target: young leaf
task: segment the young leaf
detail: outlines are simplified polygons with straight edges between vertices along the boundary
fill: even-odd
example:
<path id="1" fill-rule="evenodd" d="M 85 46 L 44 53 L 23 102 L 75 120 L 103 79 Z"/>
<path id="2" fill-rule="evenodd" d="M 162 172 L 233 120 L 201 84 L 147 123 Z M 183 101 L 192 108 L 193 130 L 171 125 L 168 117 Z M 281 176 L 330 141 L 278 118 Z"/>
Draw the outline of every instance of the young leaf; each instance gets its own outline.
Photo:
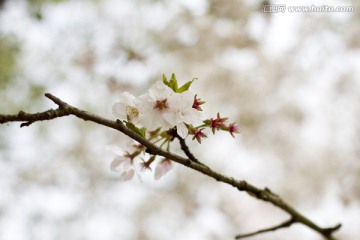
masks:
<path id="1" fill-rule="evenodd" d="M 146 128 L 142 128 L 140 129 L 136 127 L 133 123 L 126 121 L 125 122 L 127 127 L 138 134 L 145 138 L 146 138 Z"/>
<path id="2" fill-rule="evenodd" d="M 175 92 L 180 93 L 187 91 L 194 80 L 198 79 L 196 78 L 194 78 L 190 81 L 189 81 L 182 86 Z"/>
<path id="3" fill-rule="evenodd" d="M 163 83 L 168 86 L 169 86 L 168 83 L 167 79 L 165 75 L 165 74 L 162 75 L 163 81 Z"/>
<path id="4" fill-rule="evenodd" d="M 174 73 L 172 73 L 172 75 L 169 83 L 170 83 L 171 86 L 175 93 L 176 91 L 177 93 L 178 87 L 178 85 L 176 77 Z"/>
<path id="5" fill-rule="evenodd" d="M 178 84 L 175 74 L 173 73 L 169 82 L 164 74 L 163 77 L 163 83 L 169 87 L 176 93 L 181 93 L 187 91 L 192 83 L 196 78 L 195 78 L 190 81 L 186 83 L 182 86 L 179 89 Z"/>
<path id="6" fill-rule="evenodd" d="M 169 87 L 170 87 L 175 93 L 178 88 L 177 80 L 176 79 L 175 74 L 172 74 L 172 76 L 170 80 L 171 81 L 167 81 L 167 79 L 165 75 L 163 75 L 163 83 Z"/>

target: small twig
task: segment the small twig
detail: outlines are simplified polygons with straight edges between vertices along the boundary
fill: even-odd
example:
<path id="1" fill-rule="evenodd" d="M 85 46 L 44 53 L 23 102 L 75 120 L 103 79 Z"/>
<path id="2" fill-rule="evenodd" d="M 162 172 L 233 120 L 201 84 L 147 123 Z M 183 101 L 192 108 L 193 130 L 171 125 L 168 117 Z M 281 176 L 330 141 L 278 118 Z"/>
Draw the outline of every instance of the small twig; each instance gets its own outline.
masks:
<path id="1" fill-rule="evenodd" d="M 337 224 L 336 226 L 328 228 L 323 228 L 324 235 L 331 237 L 332 233 L 340 229 L 342 225 L 343 224 L 338 223 L 340 224 Z"/>
<path id="2" fill-rule="evenodd" d="M 177 128 L 175 127 L 173 128 L 168 130 L 167 132 L 170 136 L 171 134 L 172 139 L 171 141 L 175 138 L 177 138 L 178 139 L 182 150 L 189 159 L 190 160 L 193 162 L 197 163 L 205 167 L 209 167 L 208 166 L 198 160 L 192 153 L 186 143 L 185 139 L 182 138 L 177 132 Z"/>
<path id="3" fill-rule="evenodd" d="M 199 161 L 192 153 L 186 143 L 185 139 L 182 138 L 177 132 L 176 126 L 168 131 L 169 134 L 173 136 L 173 138 L 177 138 L 178 139 L 182 150 L 189 159 L 190 160 L 193 162 L 195 162 L 205 167 L 209 167 L 207 165 Z"/>
<path id="4" fill-rule="evenodd" d="M 243 180 L 242 181 L 223 175 L 212 170 L 212 169 L 201 163 L 192 155 L 183 139 L 179 138 L 182 149 L 189 158 L 185 158 L 162 149 L 128 128 L 120 121 L 113 121 L 85 111 L 76 108 L 66 103 L 49 93 L 44 95 L 59 106 L 56 110 L 51 109 L 44 112 L 36 113 L 32 114 L 21 111 L 17 114 L 13 115 L 0 115 L 0 124 L 17 121 L 22 122 L 21 126 L 28 126 L 33 123 L 39 121 L 50 120 L 69 115 L 73 115 L 86 121 L 90 121 L 119 131 L 138 142 L 147 148 L 148 151 L 155 155 L 159 155 L 197 171 L 202 173 L 218 181 L 231 185 L 240 191 L 244 191 L 253 197 L 270 203 L 288 213 L 294 221 L 302 224 L 317 232 L 326 239 L 333 240 L 332 234 L 340 228 L 341 224 L 328 228 L 322 228 L 296 210 L 268 188 L 262 189 L 256 187 Z"/>
<path id="5" fill-rule="evenodd" d="M 51 100 L 61 108 L 71 107 L 70 105 L 64 102 L 58 98 L 53 95 L 49 93 L 45 93 L 45 96 Z"/>
<path id="6" fill-rule="evenodd" d="M 185 141 L 185 139 L 184 139 L 179 136 L 177 136 L 178 139 L 182 150 L 186 155 L 189 159 L 195 162 L 198 162 L 199 164 L 199 160 L 192 154 Z"/>
<path id="7" fill-rule="evenodd" d="M 192 153 L 187 145 L 185 141 L 186 140 L 182 138 L 178 135 L 176 136 L 178 139 L 182 150 L 190 160 L 204 166 L 204 167 L 208 167 L 207 165 L 199 161 Z"/>
<path id="8" fill-rule="evenodd" d="M 292 218 L 282 223 L 275 226 L 263 229 L 253 232 L 245 234 L 238 235 L 234 238 L 239 239 L 254 236 L 259 234 L 268 232 L 275 231 L 279 229 L 288 227 L 297 222 Z"/>

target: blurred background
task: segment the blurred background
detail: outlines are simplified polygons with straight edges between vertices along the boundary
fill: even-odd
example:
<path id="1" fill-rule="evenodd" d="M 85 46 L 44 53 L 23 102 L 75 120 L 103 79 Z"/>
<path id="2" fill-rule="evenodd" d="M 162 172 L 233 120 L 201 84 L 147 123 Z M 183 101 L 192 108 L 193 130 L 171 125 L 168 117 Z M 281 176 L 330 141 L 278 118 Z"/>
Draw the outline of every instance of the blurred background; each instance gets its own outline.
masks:
<path id="1" fill-rule="evenodd" d="M 354 6 L 354 12 L 270 13 L 264 12 L 263 4 L 284 4 L 285 1 L 189 0 L 6 0 L 1 0 L 0 7 L 0 113 L 14 114 L 20 110 L 35 112 L 57 107 L 42 95 L 47 91 L 77 107 L 112 119 L 111 106 L 122 92 L 127 91 L 137 95 L 144 93 L 152 83 L 174 72 L 181 84 L 197 76 L 193 88 L 206 103 L 203 108 L 205 116 L 214 117 L 218 111 L 240 124 L 241 132 L 234 140 L 228 133 L 212 134 L 200 145 L 188 139 L 188 143 L 196 156 L 215 170 L 239 179 L 244 179 L 259 187 L 268 187 L 279 194 L 297 209 L 323 227 L 330 227 L 340 222 L 344 225 L 336 235 L 339 239 L 354 240 L 359 238 L 360 206 L 360 124 L 358 120 L 360 116 L 360 15 L 358 1 L 291 1 L 291 5 L 310 6 Z M 0 240 L 98 239 L 155 240 L 176 239 L 210 240 L 221 239 L 233 239 L 236 234 L 252 231 L 279 223 L 289 218 L 285 213 L 269 204 L 258 201 L 232 188 L 179 165 L 159 181 L 154 181 L 152 172 L 142 173 L 143 181 L 120 182 L 118 173 L 110 172 L 109 165 L 115 155 L 105 150 L 106 145 L 125 146 L 127 139 L 121 133 L 71 117 L 66 117 L 20 129 L 18 122 L 0 125 Z M 322 239 L 316 233 L 302 226 L 295 225 L 288 229 L 258 236 L 250 239 L 306 239 L 313 240 Z"/>

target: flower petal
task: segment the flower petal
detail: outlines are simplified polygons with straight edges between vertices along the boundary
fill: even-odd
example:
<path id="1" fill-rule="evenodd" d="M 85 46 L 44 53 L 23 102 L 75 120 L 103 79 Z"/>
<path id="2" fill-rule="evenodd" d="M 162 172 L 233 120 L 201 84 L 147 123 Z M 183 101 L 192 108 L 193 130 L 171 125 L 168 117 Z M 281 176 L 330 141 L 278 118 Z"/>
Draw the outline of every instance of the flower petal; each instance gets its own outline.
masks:
<path id="1" fill-rule="evenodd" d="M 137 110 L 137 101 L 138 101 L 134 96 L 127 92 L 125 92 L 121 94 L 119 98 L 119 102 L 115 103 L 112 108 L 112 112 L 115 117 L 119 119 L 126 119 L 128 114 L 129 115 L 130 115 L 127 110 L 128 108 Z"/>
<path id="2" fill-rule="evenodd" d="M 157 81 L 149 90 L 149 94 L 152 99 L 155 100 L 166 99 L 172 95 L 173 93 L 173 91 L 167 86 L 162 82 L 161 81 Z"/>
<path id="3" fill-rule="evenodd" d="M 110 165 L 110 169 L 113 171 L 119 171 L 118 168 L 124 160 L 124 159 L 118 156 L 114 158 Z"/>
<path id="4" fill-rule="evenodd" d="M 176 125 L 177 129 L 177 132 L 180 137 L 184 139 L 185 139 L 188 133 L 188 130 L 185 124 L 183 122 Z"/>
<path id="5" fill-rule="evenodd" d="M 120 180 L 125 181 L 131 180 L 133 177 L 135 172 L 133 168 L 129 169 L 129 170 L 122 173 L 120 179 Z"/>
<path id="6" fill-rule="evenodd" d="M 125 92 L 121 94 L 119 98 L 119 102 L 122 102 L 127 104 L 128 105 L 135 106 L 136 97 L 131 94 L 127 92 Z"/>
<path id="7" fill-rule="evenodd" d="M 124 151 L 120 148 L 114 145 L 109 145 L 104 148 L 109 151 L 110 151 L 115 154 L 120 156 L 123 155 L 124 155 Z"/>
<path id="8" fill-rule="evenodd" d="M 157 165 L 155 169 L 154 179 L 157 180 L 158 180 L 168 172 L 172 169 L 172 164 L 171 160 L 165 159 Z"/>
<path id="9" fill-rule="evenodd" d="M 128 158 L 123 157 L 119 156 L 115 157 L 113 161 L 112 161 L 110 165 L 110 169 L 113 171 L 122 172 L 127 171 L 131 166 L 131 160 Z"/>
<path id="10" fill-rule="evenodd" d="M 145 127 L 149 130 L 153 130 L 159 127 L 165 128 L 169 128 L 175 126 L 175 124 L 173 125 L 169 125 L 165 120 L 163 114 L 169 111 L 168 110 L 161 112 L 154 109 L 154 105 L 156 101 L 156 100 L 151 99 L 149 95 L 147 94 L 148 95 L 144 95 L 140 96 L 139 101 L 140 103 L 138 104 L 141 114 L 139 117 L 139 122 Z"/>
<path id="11" fill-rule="evenodd" d="M 126 111 L 126 107 L 129 105 L 123 102 L 118 102 L 114 104 L 112 108 L 112 112 L 114 116 L 118 119 L 126 119 L 127 116 Z"/>
<path id="12" fill-rule="evenodd" d="M 137 177 L 140 182 L 143 183 L 141 176 L 136 170 L 135 172 Z"/>

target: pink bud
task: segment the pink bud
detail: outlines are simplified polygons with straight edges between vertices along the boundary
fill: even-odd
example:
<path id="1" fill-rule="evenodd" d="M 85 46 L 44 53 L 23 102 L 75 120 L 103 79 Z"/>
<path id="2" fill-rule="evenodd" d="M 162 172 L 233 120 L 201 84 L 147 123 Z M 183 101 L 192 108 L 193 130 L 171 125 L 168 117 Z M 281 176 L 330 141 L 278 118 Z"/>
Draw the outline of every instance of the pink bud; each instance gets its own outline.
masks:
<path id="1" fill-rule="evenodd" d="M 194 101 L 192 107 L 193 108 L 199 111 L 202 111 L 202 108 L 199 106 L 205 103 L 203 100 L 202 102 L 200 98 L 197 98 L 197 95 L 194 96 Z"/>
<path id="2" fill-rule="evenodd" d="M 231 137 L 235 137 L 234 134 L 235 133 L 239 133 L 239 127 L 235 125 L 237 123 L 231 123 L 228 128 L 229 133 L 233 136 Z"/>
<path id="3" fill-rule="evenodd" d="M 203 129 L 205 128 L 198 129 L 194 129 L 196 128 L 192 129 L 192 134 L 194 134 L 193 140 L 196 139 L 201 145 L 201 139 L 203 138 L 207 138 L 207 135 L 201 131 L 205 130 Z"/>

